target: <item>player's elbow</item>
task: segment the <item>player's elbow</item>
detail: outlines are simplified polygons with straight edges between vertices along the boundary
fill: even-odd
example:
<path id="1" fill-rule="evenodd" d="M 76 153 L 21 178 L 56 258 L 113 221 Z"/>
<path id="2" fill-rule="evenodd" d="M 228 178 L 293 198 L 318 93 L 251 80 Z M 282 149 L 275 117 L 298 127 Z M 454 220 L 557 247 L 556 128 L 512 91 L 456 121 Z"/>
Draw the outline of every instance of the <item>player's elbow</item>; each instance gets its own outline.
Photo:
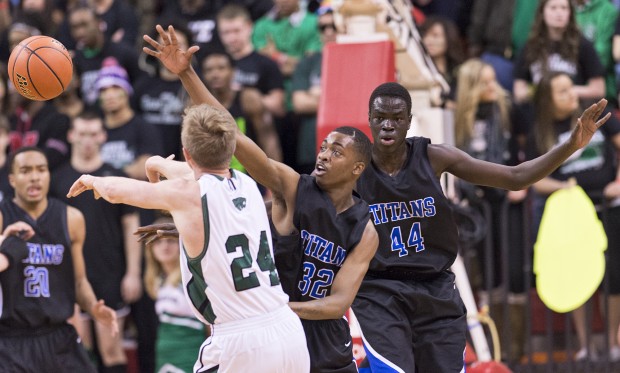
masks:
<path id="1" fill-rule="evenodd" d="M 325 318 L 332 319 L 338 319 L 344 317 L 351 305 L 351 301 L 349 301 L 343 297 L 341 298 L 336 295 L 333 300 L 334 302 L 330 308 L 329 306 L 329 315 Z"/>
<path id="2" fill-rule="evenodd" d="M 334 319 L 339 319 L 345 316 L 346 313 L 350 307 L 350 305 L 346 305 L 348 306 L 341 306 L 336 309 L 333 314 L 331 318 Z"/>

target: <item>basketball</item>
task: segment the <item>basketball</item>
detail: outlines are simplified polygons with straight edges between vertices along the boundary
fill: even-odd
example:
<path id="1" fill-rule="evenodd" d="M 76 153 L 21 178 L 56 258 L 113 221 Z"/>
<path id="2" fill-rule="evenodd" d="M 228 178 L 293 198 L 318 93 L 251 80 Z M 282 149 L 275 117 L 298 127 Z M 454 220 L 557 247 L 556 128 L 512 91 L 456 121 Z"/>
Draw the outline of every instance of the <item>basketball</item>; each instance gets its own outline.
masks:
<path id="1" fill-rule="evenodd" d="M 8 63 L 8 75 L 17 91 L 23 96 L 29 99 L 39 101 L 49 100 L 58 96 L 64 91 L 71 81 L 73 72 L 73 63 L 68 51 L 63 44 L 53 38 L 46 36 L 33 36 L 24 40 L 15 47 L 11 53 Z"/>

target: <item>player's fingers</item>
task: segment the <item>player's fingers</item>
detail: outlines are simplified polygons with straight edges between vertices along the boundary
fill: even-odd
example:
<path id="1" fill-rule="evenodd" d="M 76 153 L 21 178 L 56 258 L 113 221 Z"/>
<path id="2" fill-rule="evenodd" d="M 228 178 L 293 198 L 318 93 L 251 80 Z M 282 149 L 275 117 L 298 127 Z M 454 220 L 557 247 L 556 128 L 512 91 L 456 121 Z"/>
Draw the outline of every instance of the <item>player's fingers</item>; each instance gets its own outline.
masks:
<path id="1" fill-rule="evenodd" d="M 145 242 L 145 244 L 146 246 L 151 245 L 151 244 L 161 238 L 159 236 L 155 234 L 156 235 L 151 235 Z"/>
<path id="2" fill-rule="evenodd" d="M 138 235 L 146 233 L 150 233 L 157 230 L 155 229 L 157 228 L 152 228 L 152 226 L 148 225 L 146 226 L 142 226 L 136 229 L 134 233 L 136 235 Z"/>
<path id="3" fill-rule="evenodd" d="M 588 121 L 592 119 L 593 115 L 592 115 L 595 110 L 596 106 L 595 104 L 592 104 L 584 111 L 581 117 L 582 121 Z"/>
<path id="4" fill-rule="evenodd" d="M 595 108 L 593 112 L 593 114 L 592 119 L 595 120 L 601 115 L 605 107 L 606 107 L 607 101 L 603 98 L 594 104 Z"/>
<path id="5" fill-rule="evenodd" d="M 28 224 L 20 221 L 12 225 L 15 230 L 14 234 L 18 235 L 21 239 L 27 240 L 34 236 L 35 233 L 33 228 Z M 2 234 L 6 235 L 6 229 L 4 233 Z M 10 225 L 7 229 L 11 227 Z"/>
<path id="6" fill-rule="evenodd" d="M 150 234 L 148 233 L 143 233 L 137 238 L 137 242 L 142 242 L 150 236 Z M 134 234 L 137 234 L 135 231 Z"/>
<path id="7" fill-rule="evenodd" d="M 133 233 L 135 235 L 139 235 L 144 233 L 150 231 L 150 230 L 149 226 L 140 226 L 142 227 L 138 227 Z"/>
<path id="8" fill-rule="evenodd" d="M 67 194 L 68 199 L 69 198 L 75 196 L 82 192 L 79 190 L 81 189 L 80 187 L 82 184 L 80 180 L 78 180 L 71 186 Z"/>
<path id="9" fill-rule="evenodd" d="M 34 236 L 35 232 L 31 230 L 29 231 L 21 231 L 20 233 L 20 237 L 25 240 L 28 240 Z"/>
<path id="10" fill-rule="evenodd" d="M 593 104 L 594 107 L 591 113 L 591 115 L 590 119 L 594 122 L 601 114 L 605 106 L 603 105 L 601 101 L 597 102 L 598 103 Z"/>
<path id="11" fill-rule="evenodd" d="M 596 126 L 597 128 L 601 126 L 605 123 L 606 123 L 609 118 L 611 117 L 611 113 L 607 113 L 605 116 L 596 122 Z"/>
<path id="12" fill-rule="evenodd" d="M 168 45 L 170 42 L 168 36 L 166 32 L 160 24 L 156 25 L 156 30 L 161 38 L 164 45 Z"/>
<path id="13" fill-rule="evenodd" d="M 152 232 L 152 233 L 145 234 L 143 235 L 145 236 L 141 237 L 141 241 L 144 245 L 148 245 L 154 241 L 157 237 L 156 233 Z"/>
<path id="14" fill-rule="evenodd" d="M 22 224 L 14 224 L 7 227 L 2 233 L 3 237 L 4 236 L 14 235 L 24 240 L 27 240 L 34 236 L 34 230 L 29 226 L 24 223 Z"/>
<path id="15" fill-rule="evenodd" d="M 601 113 L 607 105 L 608 101 L 604 98 L 600 100 L 599 100 L 597 104 L 598 110 Z"/>
<path id="16" fill-rule="evenodd" d="M 190 57 L 194 54 L 200 49 L 199 46 L 191 46 L 186 52 L 187 56 Z"/>
<path id="17" fill-rule="evenodd" d="M 178 230 L 174 229 L 167 229 L 165 230 L 157 230 L 157 236 L 159 236 L 161 238 L 178 238 L 179 235 Z"/>
<path id="18" fill-rule="evenodd" d="M 168 160 L 173 160 L 175 158 L 175 154 L 172 154 L 170 155 L 164 159 Z"/>
<path id="19" fill-rule="evenodd" d="M 144 35 L 143 38 L 143 40 L 156 49 L 161 49 L 161 46 L 159 42 L 152 38 L 148 35 Z"/>
<path id="20" fill-rule="evenodd" d="M 168 29 L 168 33 L 170 37 L 170 40 L 173 45 L 178 45 L 178 42 L 176 34 L 173 26 L 169 24 Z"/>
<path id="21" fill-rule="evenodd" d="M 154 51 L 146 47 L 143 47 L 143 52 L 149 55 L 157 58 L 159 54 L 159 52 Z"/>

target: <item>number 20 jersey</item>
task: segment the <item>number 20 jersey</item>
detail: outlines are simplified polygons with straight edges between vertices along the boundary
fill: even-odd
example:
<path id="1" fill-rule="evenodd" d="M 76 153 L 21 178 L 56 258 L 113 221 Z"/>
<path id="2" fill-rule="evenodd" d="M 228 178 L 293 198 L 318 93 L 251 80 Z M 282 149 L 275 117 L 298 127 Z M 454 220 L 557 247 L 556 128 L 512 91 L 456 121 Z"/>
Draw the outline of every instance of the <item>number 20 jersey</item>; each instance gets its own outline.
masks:
<path id="1" fill-rule="evenodd" d="M 217 324 L 259 316 L 277 310 L 288 303 L 288 297 L 283 291 L 274 265 L 271 231 L 263 200 L 255 182 L 245 174 L 232 170 L 233 176 L 229 179 L 205 173 L 198 181 L 200 187 L 205 236 L 205 246 L 200 254 L 194 258 L 189 258 L 185 252 L 181 236 L 181 266 L 184 288 L 194 312 L 201 321 L 211 324 Z"/>
<path id="2" fill-rule="evenodd" d="M 377 168 L 373 161 L 357 181 L 357 191 L 370 207 L 371 218 L 379 235 L 379 247 L 370 265 L 369 274 L 388 270 L 405 271 L 420 276 L 433 276 L 450 267 L 455 260 L 459 245 L 457 227 L 453 218 L 452 209 L 444 195 L 439 181 L 429 161 L 427 151 L 430 140 L 422 137 L 406 138 L 408 148 L 406 161 L 400 172 L 392 177 Z"/>
<path id="3" fill-rule="evenodd" d="M 0 335 L 3 331 L 35 328 L 63 324 L 72 315 L 76 299 L 74 273 L 67 219 L 67 205 L 53 198 L 49 198 L 47 208 L 39 218 L 34 220 L 11 200 L 5 200 L 0 204 L 3 220 L 3 228 L 18 221 L 23 221 L 31 225 L 36 234 L 26 242 L 28 253 L 24 253 L 22 261 L 13 263 L 6 271 L 0 273 L 1 292 L 0 297 L 1 312 L 0 317 Z"/>

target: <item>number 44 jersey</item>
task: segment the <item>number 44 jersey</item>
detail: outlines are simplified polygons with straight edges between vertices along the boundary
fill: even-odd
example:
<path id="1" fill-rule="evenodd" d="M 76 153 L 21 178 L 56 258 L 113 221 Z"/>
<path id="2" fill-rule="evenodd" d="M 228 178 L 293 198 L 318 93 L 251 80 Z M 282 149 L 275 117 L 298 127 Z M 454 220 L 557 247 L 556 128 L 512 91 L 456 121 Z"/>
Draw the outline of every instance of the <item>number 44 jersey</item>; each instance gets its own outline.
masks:
<path id="1" fill-rule="evenodd" d="M 0 333 L 63 324 L 73 313 L 76 298 L 74 273 L 67 219 L 67 205 L 53 198 L 49 198 L 47 208 L 39 218 L 35 220 L 11 200 L 5 199 L 0 205 L 3 221 L 2 231 L 7 226 L 18 221 L 23 221 L 31 225 L 36 234 L 26 242 L 26 247 L 6 249 L 11 262 L 7 270 L 0 274 L 0 304 L 2 308 L 0 316 Z"/>
<path id="2" fill-rule="evenodd" d="M 200 255 L 194 258 L 188 258 L 181 238 L 181 266 L 184 288 L 196 316 L 204 322 L 211 324 L 217 324 L 259 316 L 276 310 L 287 304 L 289 298 L 282 290 L 273 259 L 272 238 L 268 219 L 263 200 L 255 182 L 245 174 L 234 170 L 230 179 L 204 173 L 198 181 L 200 186 L 205 239 L 205 245 Z"/>

